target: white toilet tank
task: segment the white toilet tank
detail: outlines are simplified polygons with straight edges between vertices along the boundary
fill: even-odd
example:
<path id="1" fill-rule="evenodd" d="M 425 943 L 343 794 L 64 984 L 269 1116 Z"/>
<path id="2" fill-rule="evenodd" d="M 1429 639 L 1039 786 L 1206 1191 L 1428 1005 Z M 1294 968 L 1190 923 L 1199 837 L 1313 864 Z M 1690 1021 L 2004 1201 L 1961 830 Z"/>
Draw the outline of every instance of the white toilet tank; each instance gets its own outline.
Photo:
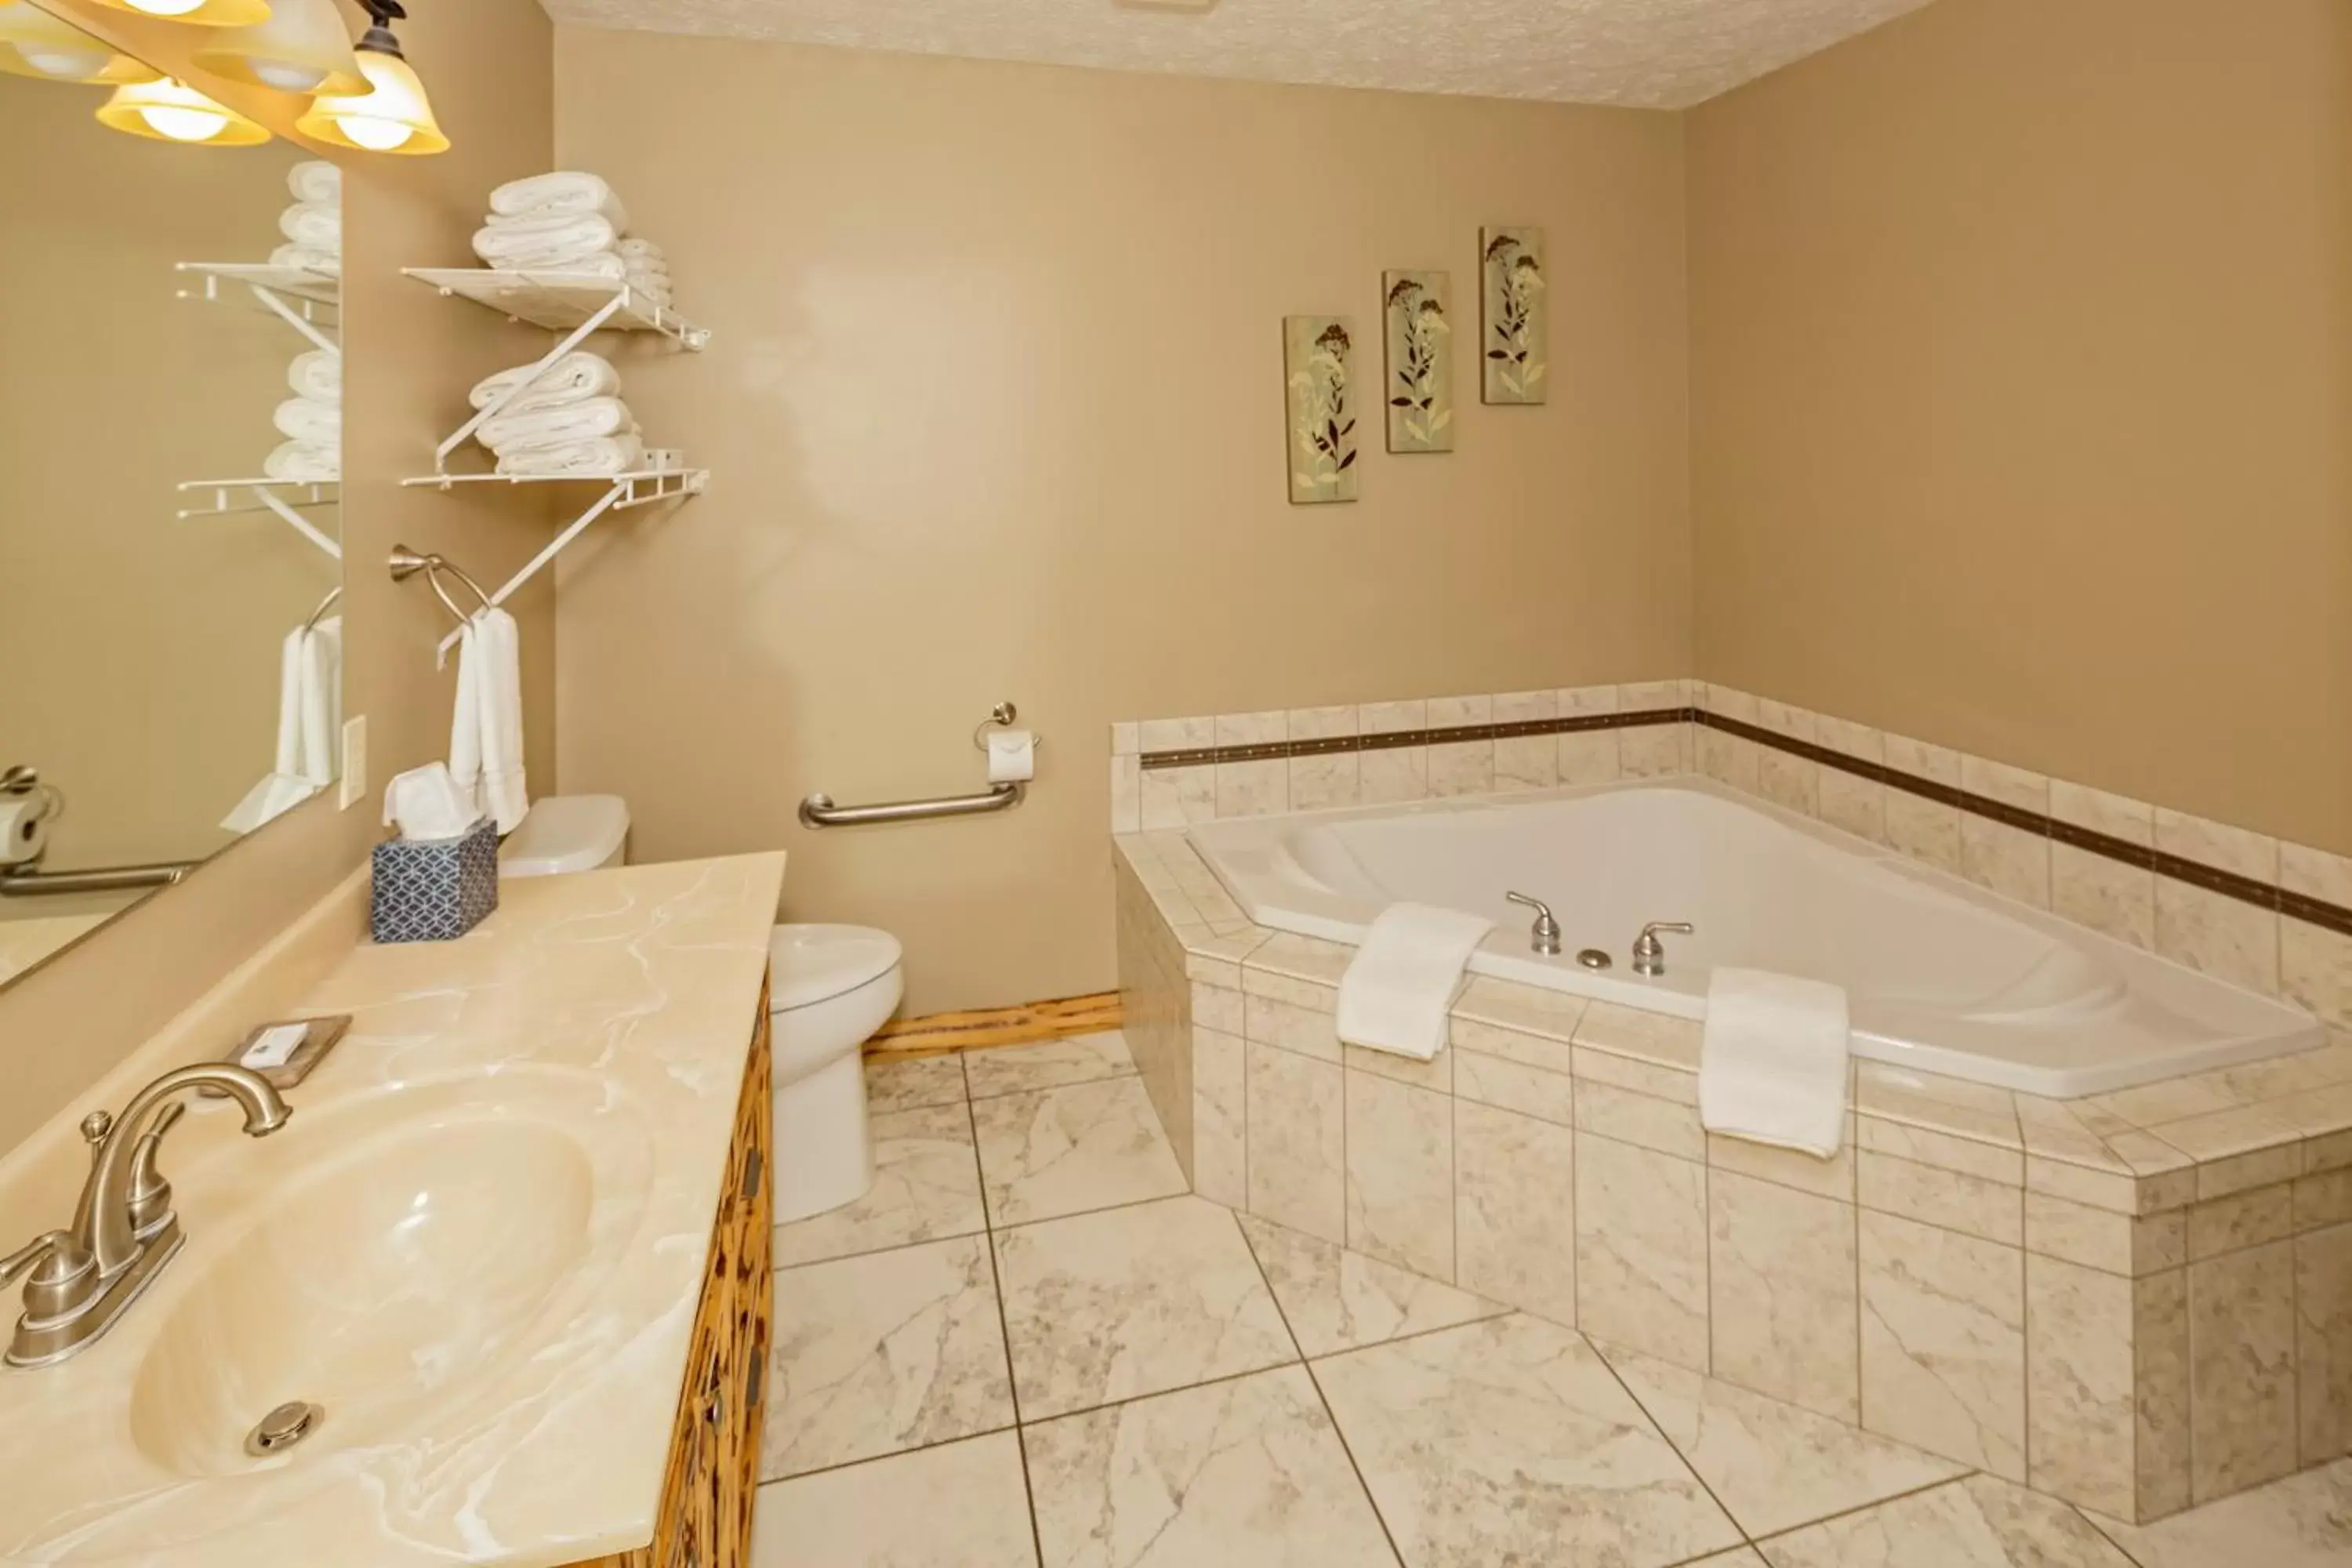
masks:
<path id="1" fill-rule="evenodd" d="M 599 869 L 626 864 L 630 819 L 625 800 L 614 795 L 550 796 L 534 802 L 523 820 L 500 846 L 500 875 L 509 878 L 542 876 Z"/>

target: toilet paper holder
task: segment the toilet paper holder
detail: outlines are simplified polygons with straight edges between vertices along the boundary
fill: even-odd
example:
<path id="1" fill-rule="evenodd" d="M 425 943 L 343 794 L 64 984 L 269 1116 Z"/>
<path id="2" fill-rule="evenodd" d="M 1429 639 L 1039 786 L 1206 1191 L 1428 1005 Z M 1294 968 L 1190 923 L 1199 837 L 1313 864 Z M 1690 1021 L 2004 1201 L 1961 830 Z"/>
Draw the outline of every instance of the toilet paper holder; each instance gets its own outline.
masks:
<path id="1" fill-rule="evenodd" d="M 1012 727 L 1018 720 L 1018 710 L 1015 704 L 1010 701 L 998 702 L 992 710 L 990 716 L 976 727 L 972 734 L 972 740 L 975 749 L 984 753 L 988 751 L 986 733 L 991 727 Z M 1034 744 L 1042 749 L 1043 737 L 1037 737 Z"/>

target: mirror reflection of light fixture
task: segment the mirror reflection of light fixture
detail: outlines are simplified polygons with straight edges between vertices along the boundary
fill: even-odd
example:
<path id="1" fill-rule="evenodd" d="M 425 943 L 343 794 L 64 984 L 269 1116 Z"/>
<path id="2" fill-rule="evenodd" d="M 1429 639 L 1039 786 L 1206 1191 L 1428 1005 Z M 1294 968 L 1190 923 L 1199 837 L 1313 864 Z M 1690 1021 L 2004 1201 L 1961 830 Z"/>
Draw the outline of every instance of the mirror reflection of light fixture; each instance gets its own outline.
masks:
<path id="1" fill-rule="evenodd" d="M 364 94 L 370 88 L 357 63 L 348 34 L 334 0 L 273 0 L 269 18 L 250 26 L 216 32 L 194 52 L 194 62 L 203 68 L 226 79 L 290 93 Z"/>
<path id="2" fill-rule="evenodd" d="M 93 0 L 97 4 L 112 9 L 165 20 L 208 26 L 249 26 L 268 20 L 272 13 L 271 0 Z"/>
<path id="3" fill-rule="evenodd" d="M 156 80 L 162 73 L 30 4 L 30 0 L 0 0 L 0 71 L 68 83 L 110 84 Z"/>
<path id="4" fill-rule="evenodd" d="M 388 22 L 407 15 L 399 0 L 359 0 L 373 17 L 373 25 L 355 47 L 357 62 L 373 90 L 358 95 L 320 95 L 297 123 L 297 129 L 314 140 L 333 145 L 405 155 L 422 155 L 446 152 L 451 142 L 436 123 L 424 84 L 404 59 Z"/>
<path id="5" fill-rule="evenodd" d="M 251 146 L 270 141 L 270 134 L 266 128 L 174 79 L 120 86 L 96 115 L 102 124 L 132 134 L 188 144 L 216 146 Z"/>

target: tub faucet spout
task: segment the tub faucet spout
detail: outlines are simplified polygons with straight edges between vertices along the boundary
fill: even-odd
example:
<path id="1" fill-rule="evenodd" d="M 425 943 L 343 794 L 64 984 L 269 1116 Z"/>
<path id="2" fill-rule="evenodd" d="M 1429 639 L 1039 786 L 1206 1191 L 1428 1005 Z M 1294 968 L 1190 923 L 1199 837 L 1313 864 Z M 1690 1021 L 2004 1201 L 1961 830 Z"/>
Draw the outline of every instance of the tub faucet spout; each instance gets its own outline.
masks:
<path id="1" fill-rule="evenodd" d="M 1561 929 L 1546 904 L 1532 897 L 1514 890 L 1506 893 L 1508 900 L 1535 910 L 1537 913 L 1531 931 L 1530 949 L 1538 954 L 1556 955 L 1562 952 Z"/>

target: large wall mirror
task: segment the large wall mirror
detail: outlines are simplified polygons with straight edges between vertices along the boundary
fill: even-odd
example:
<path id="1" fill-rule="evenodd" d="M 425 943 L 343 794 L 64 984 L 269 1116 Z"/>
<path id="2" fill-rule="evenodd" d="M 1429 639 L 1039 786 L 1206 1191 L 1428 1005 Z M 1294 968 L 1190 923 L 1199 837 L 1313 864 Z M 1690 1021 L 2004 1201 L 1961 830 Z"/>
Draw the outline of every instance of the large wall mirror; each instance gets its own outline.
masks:
<path id="1" fill-rule="evenodd" d="M 7 238 L 0 252 L 0 986 L 236 840 L 332 785 L 341 752 L 341 206 L 337 170 L 284 142 L 189 143 L 208 128 L 167 102 L 142 108 L 117 79 L 153 74 L 99 47 L 38 35 L 26 0 L 0 0 L 0 201 Z"/>

